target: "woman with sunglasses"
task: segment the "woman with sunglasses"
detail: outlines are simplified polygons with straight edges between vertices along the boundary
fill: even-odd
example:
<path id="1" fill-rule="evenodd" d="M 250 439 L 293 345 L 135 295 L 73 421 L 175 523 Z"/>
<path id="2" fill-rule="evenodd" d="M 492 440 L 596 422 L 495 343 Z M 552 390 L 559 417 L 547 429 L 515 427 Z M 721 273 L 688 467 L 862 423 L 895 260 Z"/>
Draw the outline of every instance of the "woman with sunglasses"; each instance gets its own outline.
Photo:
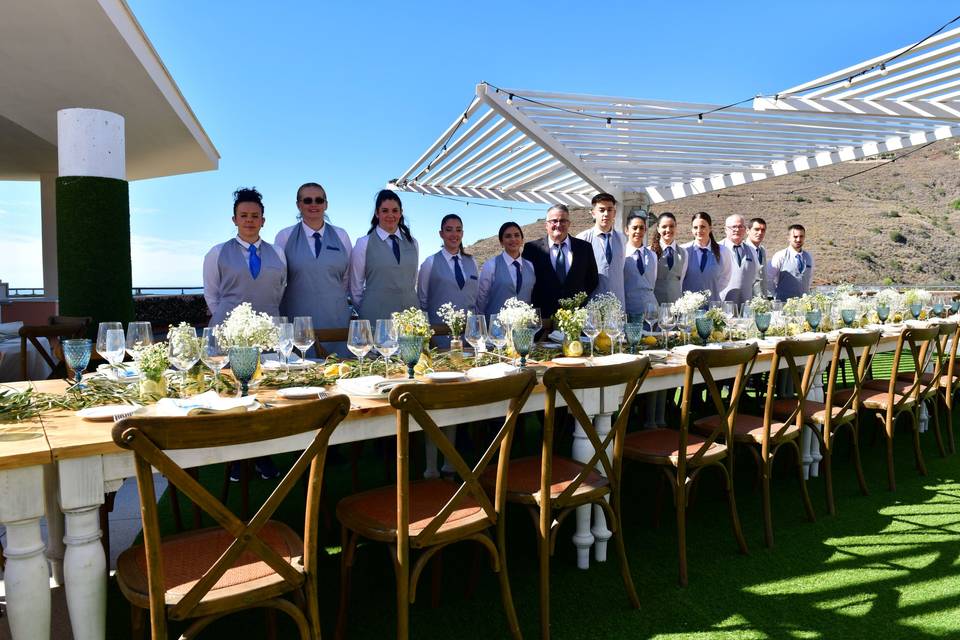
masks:
<path id="1" fill-rule="evenodd" d="M 362 319 L 368 319 L 373 323 L 378 319 L 389 319 L 392 313 L 419 306 L 416 290 L 417 270 L 419 263 L 419 247 L 404 220 L 401 200 L 395 192 L 384 189 L 377 194 L 371 225 L 366 235 L 357 239 L 351 258 L 350 273 L 350 291 L 353 304 Z"/>
<path id="2" fill-rule="evenodd" d="M 286 290 L 280 306 L 280 315 L 289 317 L 310 316 L 316 328 L 342 328 L 347 326 L 350 316 L 347 295 L 349 281 L 348 276 L 352 243 L 345 230 L 328 223 L 326 213 L 328 202 L 322 185 L 309 181 L 297 190 L 296 203 L 299 213 L 299 223 L 283 229 L 277 234 L 274 245 L 285 253 L 288 271 Z M 349 354 L 344 343 L 323 344 L 326 350 L 344 356 Z"/>

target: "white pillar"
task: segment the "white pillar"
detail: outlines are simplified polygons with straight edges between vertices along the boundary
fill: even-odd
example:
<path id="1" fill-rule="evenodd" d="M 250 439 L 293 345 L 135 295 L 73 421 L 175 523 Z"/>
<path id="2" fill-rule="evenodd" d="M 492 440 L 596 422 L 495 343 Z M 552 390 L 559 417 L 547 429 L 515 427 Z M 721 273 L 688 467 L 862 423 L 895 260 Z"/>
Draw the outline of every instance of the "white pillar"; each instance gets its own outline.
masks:
<path id="1" fill-rule="evenodd" d="M 110 112 L 94 109 L 72 108 L 59 110 L 57 114 L 58 130 L 58 163 L 60 176 L 86 176 L 112 178 L 126 181 L 125 160 L 125 125 L 123 116 Z"/>
<path id="2" fill-rule="evenodd" d="M 53 298 L 58 297 L 57 244 L 56 191 L 56 176 L 52 174 L 42 174 L 40 182 L 41 222 L 42 234 L 42 269 L 44 293 L 46 297 Z"/>

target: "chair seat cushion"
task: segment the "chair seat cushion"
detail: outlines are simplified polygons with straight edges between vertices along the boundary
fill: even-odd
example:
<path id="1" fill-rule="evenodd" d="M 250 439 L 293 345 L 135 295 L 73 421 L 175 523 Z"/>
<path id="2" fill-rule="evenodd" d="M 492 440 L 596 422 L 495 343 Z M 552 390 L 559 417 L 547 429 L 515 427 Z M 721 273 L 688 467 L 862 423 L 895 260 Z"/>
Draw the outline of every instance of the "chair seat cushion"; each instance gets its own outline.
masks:
<path id="1" fill-rule="evenodd" d="M 891 398 L 886 389 L 882 391 L 871 389 L 864 387 L 861 392 L 860 401 L 861 406 L 867 409 L 876 410 L 886 410 L 891 404 L 896 405 L 902 405 L 904 408 L 912 406 L 914 402 L 912 398 L 906 397 L 896 393 Z"/>
<path id="2" fill-rule="evenodd" d="M 953 381 L 949 375 L 943 374 L 940 378 L 939 383 L 941 387 L 946 387 L 952 382 L 955 388 L 958 376 L 953 376 Z M 914 377 L 914 373 L 910 372 L 902 372 L 897 375 L 897 380 L 900 381 L 909 383 L 913 381 Z M 934 372 L 926 372 L 921 375 L 921 383 L 924 385 L 930 385 L 934 377 Z"/>
<path id="3" fill-rule="evenodd" d="M 805 420 L 819 424 L 826 423 L 826 407 L 824 403 L 806 400 L 804 404 L 803 411 Z M 774 416 L 781 419 L 788 417 L 796 407 L 796 399 L 785 398 L 773 400 L 772 412 Z M 831 409 L 832 419 L 835 420 L 842 416 L 842 408 L 850 394 L 843 397 L 839 391 L 835 393 L 834 405 Z M 853 418 L 853 412 L 848 410 L 848 417 Z"/>
<path id="4" fill-rule="evenodd" d="M 879 378 L 871 380 L 866 380 L 863 384 L 864 396 L 869 391 L 877 391 L 886 392 L 889 390 L 890 380 L 887 378 Z M 901 380 L 899 375 L 894 384 L 894 390 L 896 394 L 903 395 L 908 394 L 911 390 L 913 386 L 913 374 L 911 373 L 908 380 Z"/>
<path id="5" fill-rule="evenodd" d="M 633 432 L 626 435 L 624 439 L 624 456 L 641 461 L 657 464 L 677 465 L 679 455 L 679 431 L 671 429 L 660 428 Z M 725 445 L 715 442 L 710 444 L 699 463 L 704 464 L 722 458 L 726 453 L 727 449 Z M 699 452 L 702 446 L 706 443 L 706 439 L 694 433 L 689 433 L 687 439 L 686 456 L 688 461 Z"/>
<path id="6" fill-rule="evenodd" d="M 397 519 L 397 489 L 395 484 L 344 497 L 337 505 L 337 516 L 344 525 L 369 538 L 380 540 L 388 540 L 396 537 Z M 442 479 L 431 479 L 409 483 L 409 534 L 412 539 L 421 533 L 459 489 L 460 483 Z M 483 524 L 480 529 L 491 523 L 477 501 L 468 493 L 461 497 L 461 501 L 439 529 L 439 533 L 461 527 Z"/>
<path id="7" fill-rule="evenodd" d="M 176 604 L 197 582 L 236 539 L 219 526 L 176 534 L 163 539 L 161 553 L 167 605 Z M 234 564 L 202 599 L 201 603 L 208 602 L 282 583 L 283 579 L 257 555 L 248 550 L 243 552 Z M 299 536 L 285 524 L 275 521 L 267 521 L 256 537 L 302 573 L 303 543 Z M 117 578 L 125 592 L 148 598 L 147 562 L 143 544 L 128 548 L 117 559 Z"/>
<path id="8" fill-rule="evenodd" d="M 762 442 L 764 431 L 764 421 L 762 417 L 748 414 L 738 413 L 733 424 L 734 440 L 748 442 Z M 700 433 L 707 435 L 724 426 L 720 415 L 715 414 L 699 419 L 694 422 L 693 428 Z M 794 422 L 781 434 L 780 438 L 786 438 L 800 431 Z M 772 422 L 770 428 L 772 438 L 784 428 L 783 422 Z"/>
<path id="9" fill-rule="evenodd" d="M 510 460 L 508 472 L 506 493 L 509 500 L 527 503 L 539 501 L 541 474 L 541 456 Z M 580 472 L 584 464 L 564 457 L 554 456 L 552 460 L 551 471 L 550 498 L 555 499 L 569 486 Z M 608 486 L 608 480 L 598 472 L 591 470 L 573 493 L 573 497 L 592 492 Z M 484 486 L 491 490 L 495 487 L 497 469 L 489 466 L 482 478 Z"/>

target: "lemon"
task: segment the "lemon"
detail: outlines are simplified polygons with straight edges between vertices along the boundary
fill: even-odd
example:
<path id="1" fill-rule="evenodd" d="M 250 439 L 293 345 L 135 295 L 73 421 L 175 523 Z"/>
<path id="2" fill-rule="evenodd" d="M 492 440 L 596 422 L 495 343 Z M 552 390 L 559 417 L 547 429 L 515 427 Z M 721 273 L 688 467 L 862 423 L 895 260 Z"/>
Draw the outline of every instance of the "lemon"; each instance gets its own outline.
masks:
<path id="1" fill-rule="evenodd" d="M 643 345 L 652 346 L 656 346 L 658 342 L 656 336 L 644 336 L 641 341 Z"/>
<path id="2" fill-rule="evenodd" d="M 430 357 L 426 354 L 421 354 L 417 364 L 415 365 L 414 370 L 415 373 L 421 375 L 428 373 L 430 371 L 432 364 Z"/>
<path id="3" fill-rule="evenodd" d="M 565 355 L 572 357 L 578 357 L 583 355 L 583 348 L 582 343 L 578 340 L 574 340 L 576 341 L 571 341 L 566 344 L 564 349 Z"/>
<path id="4" fill-rule="evenodd" d="M 340 364 L 334 363 L 324 367 L 323 374 L 324 377 L 336 377 L 340 375 Z"/>
<path id="5" fill-rule="evenodd" d="M 341 377 L 348 375 L 351 372 L 352 368 L 350 364 L 346 362 L 341 362 L 338 366 L 338 372 Z"/>

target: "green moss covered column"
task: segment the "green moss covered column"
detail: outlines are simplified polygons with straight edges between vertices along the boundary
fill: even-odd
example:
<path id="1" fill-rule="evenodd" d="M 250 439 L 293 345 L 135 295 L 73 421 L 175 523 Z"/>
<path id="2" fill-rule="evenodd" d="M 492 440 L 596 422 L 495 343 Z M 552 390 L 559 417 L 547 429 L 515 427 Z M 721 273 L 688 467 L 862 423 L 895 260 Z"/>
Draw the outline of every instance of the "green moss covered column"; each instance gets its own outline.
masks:
<path id="1" fill-rule="evenodd" d="M 119 179 L 89 176 L 63 176 L 56 180 L 57 226 L 57 256 L 59 287 L 59 310 L 61 315 L 94 317 L 94 327 L 101 321 L 121 321 L 125 323 L 134 319 L 132 291 L 129 197 L 128 182 Z"/>

